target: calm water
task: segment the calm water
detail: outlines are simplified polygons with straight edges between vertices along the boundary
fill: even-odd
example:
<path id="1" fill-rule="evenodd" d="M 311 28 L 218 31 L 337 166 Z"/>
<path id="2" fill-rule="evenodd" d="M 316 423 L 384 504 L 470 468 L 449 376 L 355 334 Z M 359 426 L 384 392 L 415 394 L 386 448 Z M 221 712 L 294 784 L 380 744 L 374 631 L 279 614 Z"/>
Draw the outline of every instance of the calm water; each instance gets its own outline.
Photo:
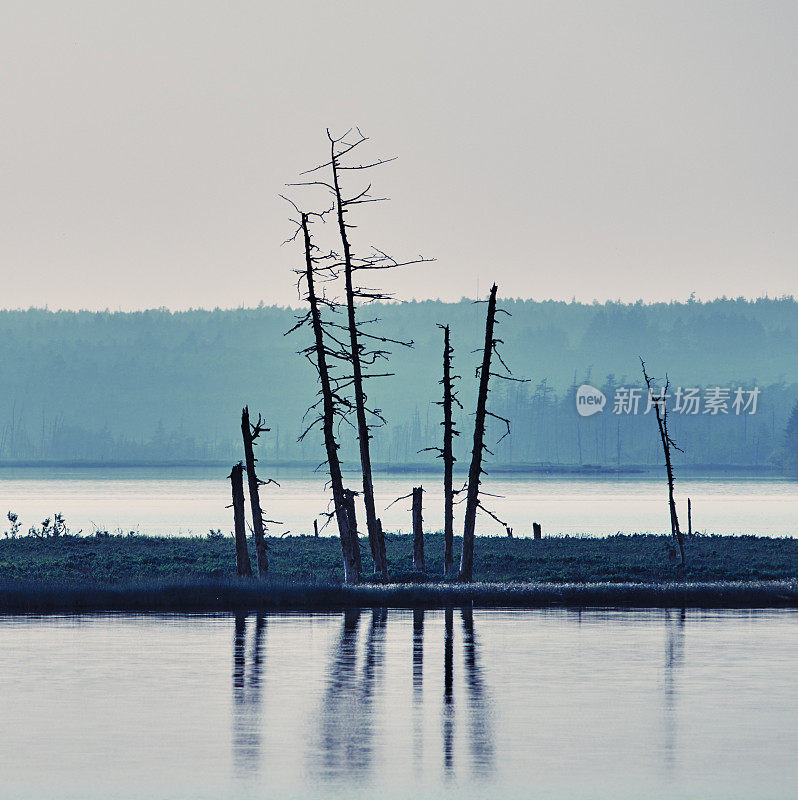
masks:
<path id="1" fill-rule="evenodd" d="M 5 469 L 0 469 L 0 530 L 4 530 L 6 510 L 18 512 L 25 529 L 58 511 L 64 513 L 70 528 L 88 533 L 96 529 L 172 535 L 203 534 L 211 528 L 229 531 L 232 526 L 227 471 L 220 468 L 123 469 Z M 623 532 L 670 532 L 665 481 L 656 477 L 588 478 L 590 477 L 489 476 L 484 489 L 502 497 L 486 499 L 486 504 L 513 527 L 516 536 L 530 536 L 532 521 L 540 521 L 547 535 L 563 533 L 599 536 Z M 798 481 L 785 479 L 679 478 L 678 492 L 683 528 L 687 529 L 686 498 L 692 498 L 694 527 L 708 532 L 787 536 L 798 534 Z M 282 469 L 274 474 L 281 487 L 264 487 L 262 499 L 269 517 L 285 523 L 271 528 L 273 533 L 312 533 L 314 517 L 322 526 L 328 499 L 323 476 Z M 425 486 L 424 513 L 425 530 L 438 530 L 443 527 L 441 479 L 435 474 L 376 476 L 377 506 L 387 530 L 410 530 L 409 500 L 387 507 L 395 499 L 409 493 L 413 485 Z M 502 527 L 482 514 L 477 532 L 505 534 Z M 349 484 L 357 488 L 357 475 L 349 475 Z"/>
<path id="2" fill-rule="evenodd" d="M 4 798 L 397 798 L 402 797 L 505 798 L 793 798 L 798 781 L 798 678 L 798 617 L 794 612 L 564 611 L 456 611 L 362 611 L 342 615 L 206 616 L 97 616 L 50 618 L 0 618 L 0 713 L 6 738 L 0 752 L 0 795 Z"/>

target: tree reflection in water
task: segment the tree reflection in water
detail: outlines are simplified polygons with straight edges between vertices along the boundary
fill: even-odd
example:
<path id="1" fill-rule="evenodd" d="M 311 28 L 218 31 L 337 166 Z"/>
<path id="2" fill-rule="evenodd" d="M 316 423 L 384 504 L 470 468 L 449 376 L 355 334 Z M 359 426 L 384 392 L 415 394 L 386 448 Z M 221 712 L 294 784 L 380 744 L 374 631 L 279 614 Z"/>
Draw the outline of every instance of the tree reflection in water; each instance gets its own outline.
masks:
<path id="1" fill-rule="evenodd" d="M 345 612 L 341 632 L 328 674 L 327 685 L 323 697 L 320 718 L 320 738 L 318 750 L 322 761 L 322 772 L 327 777 L 357 778 L 367 772 L 371 765 L 374 747 L 372 708 L 374 697 L 380 686 L 384 656 L 384 638 L 387 621 L 387 609 L 373 609 L 370 626 L 366 637 L 364 662 L 362 672 L 358 672 L 358 629 L 361 612 L 357 609 Z"/>
<path id="2" fill-rule="evenodd" d="M 446 775 L 451 775 L 453 768 L 454 707 L 453 700 L 453 613 L 452 607 L 447 607 L 444 612 L 445 620 L 444 647 L 444 686 L 442 732 L 444 771 Z"/>
<path id="3" fill-rule="evenodd" d="M 493 740 L 485 686 L 478 660 L 477 644 L 474 630 L 473 609 L 464 606 L 461 611 L 464 634 L 464 659 L 468 700 L 469 730 L 472 768 L 477 775 L 486 776 L 493 770 Z"/>
<path id="4" fill-rule="evenodd" d="M 255 617 L 253 639 L 248 670 L 246 648 L 246 615 L 236 615 L 234 631 L 233 666 L 233 702 L 232 735 L 233 758 L 236 774 L 241 776 L 257 773 L 260 763 L 261 735 L 261 694 L 260 687 L 262 656 L 262 644 L 266 618 L 260 614 Z"/>
<path id="5" fill-rule="evenodd" d="M 675 617 L 669 609 L 665 613 L 666 641 L 664 678 L 663 683 L 664 692 L 663 703 L 664 718 L 663 722 L 664 738 L 664 756 L 663 763 L 668 773 L 673 773 L 675 765 L 675 759 L 677 732 L 676 718 L 677 714 L 677 682 L 684 655 L 684 644 L 686 611 L 682 608 Z"/>
<path id="6" fill-rule="evenodd" d="M 424 751 L 425 720 L 435 719 L 426 714 L 423 687 L 425 613 L 422 608 L 413 612 L 411 644 L 412 683 L 384 686 L 388 613 L 384 608 L 371 609 L 369 628 L 364 630 L 363 611 L 356 609 L 345 611 L 331 656 L 314 727 L 319 736 L 309 739 L 309 768 L 320 780 L 359 781 L 378 768 L 376 754 L 380 753 L 390 770 L 393 751 L 400 757 L 401 742 L 408 742 L 401 729 L 396 730 L 396 719 L 412 735 L 415 776 L 420 777 L 423 763 L 434 754 Z M 494 760 L 489 700 L 479 662 L 473 614 L 470 607 L 461 609 L 463 670 L 456 689 L 454 608 L 446 608 L 443 615 L 443 654 L 438 639 L 427 642 L 427 660 L 443 664 L 442 742 L 444 774 L 455 775 L 456 732 L 462 730 L 463 744 L 469 754 L 468 763 L 475 776 L 490 774 Z M 235 616 L 233 656 L 233 705 L 232 736 L 235 773 L 242 777 L 257 774 L 262 762 L 261 692 L 265 617 L 256 615 L 249 652 L 246 616 Z M 400 704 L 405 697 L 410 716 L 397 713 L 381 718 L 374 707 L 387 698 Z M 441 704 L 440 694 L 427 697 L 426 704 Z M 407 651 L 402 647 L 400 651 L 404 662 Z M 384 740 L 384 747 L 376 747 L 379 740 Z"/>
<path id="7" fill-rule="evenodd" d="M 425 612 L 423 608 L 413 610 L 412 647 L 412 674 L 413 696 L 413 726 L 412 735 L 414 764 L 417 777 L 420 777 L 421 766 L 423 757 L 423 648 L 424 618 Z"/>

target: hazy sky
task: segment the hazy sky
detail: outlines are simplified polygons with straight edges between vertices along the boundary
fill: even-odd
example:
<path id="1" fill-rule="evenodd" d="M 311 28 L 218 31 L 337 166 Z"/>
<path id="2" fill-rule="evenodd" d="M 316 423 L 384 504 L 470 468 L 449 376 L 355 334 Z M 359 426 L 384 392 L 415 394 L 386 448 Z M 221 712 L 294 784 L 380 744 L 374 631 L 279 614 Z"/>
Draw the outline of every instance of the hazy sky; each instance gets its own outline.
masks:
<path id="1" fill-rule="evenodd" d="M 0 22 L 0 263 L 3 277 L 0 306 L 119 308 L 254 305 L 297 301 L 290 270 L 301 253 L 280 244 L 290 232 L 282 185 L 326 156 L 325 126 L 339 132 L 356 123 L 371 139 L 372 153 L 401 157 L 372 177 L 392 202 L 370 210 L 354 240 L 361 249 L 372 242 L 399 255 L 434 255 L 436 264 L 408 270 L 390 284 L 407 298 L 472 296 L 496 279 L 504 296 L 651 299 L 794 293 L 798 245 L 798 46 L 798 5 L 792 2 L 434 2 L 205 2 L 3 1 Z"/>

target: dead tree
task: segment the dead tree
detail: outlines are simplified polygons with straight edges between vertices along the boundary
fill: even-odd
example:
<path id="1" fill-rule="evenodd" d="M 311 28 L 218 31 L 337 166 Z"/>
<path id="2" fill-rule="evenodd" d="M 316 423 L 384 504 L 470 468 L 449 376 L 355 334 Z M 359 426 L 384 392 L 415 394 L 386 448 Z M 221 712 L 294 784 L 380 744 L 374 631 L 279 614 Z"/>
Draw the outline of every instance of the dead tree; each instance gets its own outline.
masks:
<path id="1" fill-rule="evenodd" d="M 268 547 L 264 536 L 264 523 L 272 520 L 265 520 L 261 507 L 259 495 L 260 486 L 276 482 L 272 480 L 262 481 L 258 479 L 255 468 L 254 443 L 259 437 L 261 433 L 270 431 L 265 426 L 259 413 L 257 423 L 251 424 L 247 405 L 242 410 L 242 417 L 241 426 L 250 499 L 253 533 L 256 549 L 256 556 L 259 578 L 266 578 L 269 566 L 267 554 Z"/>
<path id="2" fill-rule="evenodd" d="M 654 409 L 664 453 L 669 495 L 669 506 L 671 526 L 671 532 L 678 545 L 681 558 L 681 567 L 684 568 L 686 562 L 683 536 L 680 530 L 674 495 L 674 475 L 671 457 L 671 449 L 683 452 L 674 442 L 670 436 L 668 430 L 667 408 L 666 401 L 668 395 L 669 381 L 666 374 L 665 385 L 658 399 L 653 393 L 651 380 L 646 371 L 645 363 L 641 357 L 641 365 L 643 374 Z"/>
<path id="3" fill-rule="evenodd" d="M 319 399 L 307 411 L 313 418 L 300 436 L 301 441 L 315 427 L 321 425 L 333 499 L 333 513 L 336 519 L 341 543 L 345 583 L 354 584 L 361 580 L 360 557 L 356 529 L 351 520 L 344 487 L 336 437 L 336 425 L 345 419 L 349 404 L 341 395 L 343 379 L 332 372 L 330 357 L 338 355 L 339 345 L 322 316 L 323 306 L 334 313 L 337 309 L 335 302 L 317 293 L 317 280 L 324 282 L 335 279 L 336 273 L 330 262 L 332 257 L 322 254 L 312 242 L 310 231 L 310 215 L 300 211 L 296 235 L 302 233 L 305 261 L 304 269 L 297 270 L 299 287 L 304 283 L 304 297 L 309 307 L 289 333 L 302 327 L 310 327 L 313 335 L 313 343 L 300 351 L 316 369 L 319 382 Z"/>
<path id="4" fill-rule="evenodd" d="M 229 476 L 231 481 L 232 497 L 232 506 L 234 514 L 235 547 L 236 555 L 236 569 L 238 577 L 252 577 L 251 565 L 247 548 L 245 522 L 243 479 L 243 464 L 240 462 L 234 465 Z"/>
<path id="5" fill-rule="evenodd" d="M 498 287 L 494 283 L 489 294 L 484 346 L 481 366 L 476 371 L 479 381 L 472 454 L 468 477 L 464 528 L 459 580 L 465 582 L 472 581 L 476 514 L 478 509 L 482 509 L 499 522 L 506 527 L 505 523 L 485 508 L 480 501 L 480 480 L 485 471 L 482 466 L 483 451 L 490 453 L 484 442 L 487 418 L 491 417 L 504 423 L 506 431 L 499 440 L 510 434 L 510 424 L 508 419 L 499 416 L 487 410 L 487 401 L 489 390 L 489 382 L 491 377 L 524 382 L 513 377 L 498 351 L 498 345 L 503 342 L 494 335 L 497 313 L 496 300 Z M 494 354 L 503 372 L 492 372 L 492 358 Z"/>
<path id="6" fill-rule="evenodd" d="M 390 357 L 386 345 L 392 344 L 411 347 L 413 342 L 393 339 L 375 334 L 370 326 L 378 319 L 358 319 L 357 304 L 391 299 L 390 295 L 379 290 L 358 285 L 354 273 L 395 268 L 421 262 L 422 258 L 400 262 L 374 246 L 367 255 L 355 255 L 349 233 L 354 226 L 346 220 L 353 206 L 384 200 L 370 195 L 371 183 L 351 194 L 345 193 L 341 183 L 341 173 L 345 171 L 363 171 L 382 165 L 394 159 L 378 159 L 369 163 L 352 164 L 344 163 L 351 152 L 368 140 L 358 129 L 348 131 L 341 137 L 334 137 L 327 131 L 330 148 L 330 160 L 304 173 L 313 177 L 299 185 L 323 186 L 330 191 L 342 250 L 338 264 L 344 278 L 347 323 L 338 326 L 348 340 L 342 355 L 351 368 L 351 385 L 354 395 L 354 408 L 363 482 L 363 496 L 368 534 L 375 574 L 387 581 L 387 561 L 384 536 L 375 506 L 370 448 L 371 429 L 386 422 L 378 408 L 369 408 L 364 382 L 367 378 L 386 377 L 392 373 L 368 372 L 369 367 Z M 315 173 L 325 169 L 330 169 L 330 181 L 315 179 Z"/>
<path id="7" fill-rule="evenodd" d="M 462 406 L 454 389 L 454 381 L 461 376 L 452 374 L 452 363 L 453 349 L 450 343 L 450 330 L 448 325 L 437 324 L 444 331 L 443 366 L 443 377 L 439 383 L 443 386 L 443 398 L 435 404 L 443 407 L 443 440 L 442 447 L 424 448 L 436 452 L 443 461 L 444 471 L 443 481 L 444 485 L 444 576 L 450 576 L 453 569 L 454 498 L 456 492 L 453 488 L 453 465 L 456 460 L 453 454 L 453 437 L 460 436 L 453 423 L 453 406 L 457 405 L 462 411 Z"/>
<path id="8" fill-rule="evenodd" d="M 415 487 L 412 491 L 412 517 L 413 539 L 413 571 L 421 573 L 426 573 L 424 550 L 422 507 L 423 487 Z"/>

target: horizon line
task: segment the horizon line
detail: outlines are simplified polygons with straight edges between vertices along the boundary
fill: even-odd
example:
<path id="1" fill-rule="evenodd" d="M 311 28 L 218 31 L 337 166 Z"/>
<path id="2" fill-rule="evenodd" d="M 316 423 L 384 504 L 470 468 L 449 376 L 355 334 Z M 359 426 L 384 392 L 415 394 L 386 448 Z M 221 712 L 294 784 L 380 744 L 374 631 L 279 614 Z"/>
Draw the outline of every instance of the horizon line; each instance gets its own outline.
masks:
<path id="1" fill-rule="evenodd" d="M 766 293 L 755 297 L 739 295 L 733 297 L 725 295 L 699 299 L 693 291 L 685 300 L 676 298 L 656 300 L 623 300 L 619 298 L 592 299 L 562 298 L 545 298 L 500 296 L 499 300 L 504 302 L 544 304 L 549 303 L 582 306 L 640 306 L 649 307 L 667 305 L 687 306 L 729 302 L 754 304 L 760 302 L 797 302 L 794 294 L 784 294 L 771 296 Z M 255 311 L 261 309 L 273 309 L 299 311 L 305 308 L 305 304 L 268 304 L 261 300 L 257 305 L 219 306 L 196 306 L 174 307 L 165 305 L 127 308 L 121 307 L 112 308 L 108 306 L 52 307 L 46 303 L 42 306 L 0 307 L 0 313 L 25 313 L 34 312 L 65 313 L 92 313 L 129 314 L 152 312 L 186 313 L 195 312 Z M 430 298 L 392 299 L 361 304 L 365 306 L 386 305 L 404 305 L 428 303 L 438 303 L 446 305 L 455 305 L 466 303 L 485 302 L 482 298 L 462 297 L 458 300 L 444 300 L 440 298 Z"/>

